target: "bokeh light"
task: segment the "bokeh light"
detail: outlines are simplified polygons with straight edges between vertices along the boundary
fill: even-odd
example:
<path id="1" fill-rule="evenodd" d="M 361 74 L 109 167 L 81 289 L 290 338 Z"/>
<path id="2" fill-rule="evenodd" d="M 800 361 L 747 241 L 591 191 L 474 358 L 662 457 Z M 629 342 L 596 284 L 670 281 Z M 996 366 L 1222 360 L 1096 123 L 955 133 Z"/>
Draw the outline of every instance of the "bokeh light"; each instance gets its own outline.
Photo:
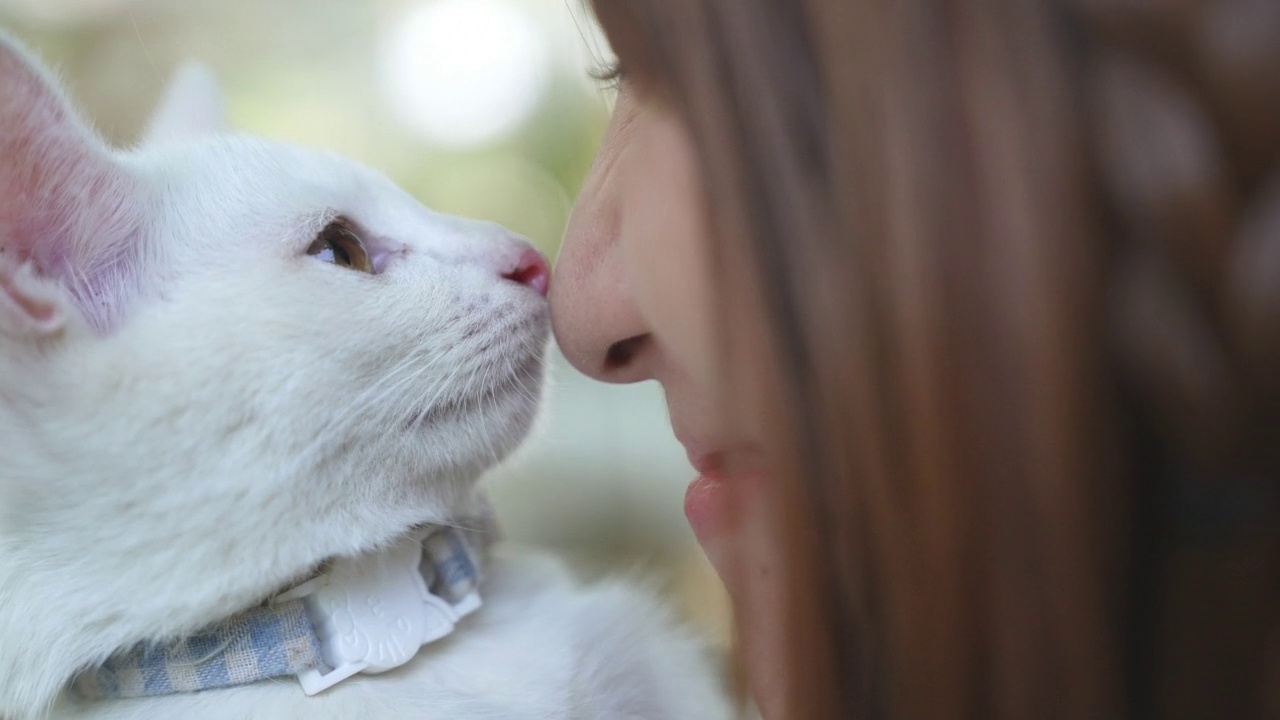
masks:
<path id="1" fill-rule="evenodd" d="M 550 55 L 535 21 L 509 0 L 431 0 L 411 6 L 385 39 L 381 67 L 382 88 L 397 117 L 411 130 L 441 146 L 464 147 L 500 140 L 522 126 L 535 111 L 548 83 Z"/>

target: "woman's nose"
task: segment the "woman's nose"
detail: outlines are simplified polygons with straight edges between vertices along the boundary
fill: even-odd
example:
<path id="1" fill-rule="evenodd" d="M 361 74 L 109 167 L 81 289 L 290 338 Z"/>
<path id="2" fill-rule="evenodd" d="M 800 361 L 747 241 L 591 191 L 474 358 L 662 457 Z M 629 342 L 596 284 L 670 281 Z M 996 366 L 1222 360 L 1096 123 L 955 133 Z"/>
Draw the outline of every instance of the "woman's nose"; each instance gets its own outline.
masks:
<path id="1" fill-rule="evenodd" d="M 610 210 L 600 202 L 600 195 L 591 198 L 589 189 L 583 196 L 571 220 L 555 267 L 550 296 L 555 334 L 564 356 L 580 371 L 599 380 L 618 383 L 635 382 L 651 378 L 655 351 L 652 335 L 638 309 L 631 291 L 621 250 L 617 243 L 617 224 L 609 220 Z"/>

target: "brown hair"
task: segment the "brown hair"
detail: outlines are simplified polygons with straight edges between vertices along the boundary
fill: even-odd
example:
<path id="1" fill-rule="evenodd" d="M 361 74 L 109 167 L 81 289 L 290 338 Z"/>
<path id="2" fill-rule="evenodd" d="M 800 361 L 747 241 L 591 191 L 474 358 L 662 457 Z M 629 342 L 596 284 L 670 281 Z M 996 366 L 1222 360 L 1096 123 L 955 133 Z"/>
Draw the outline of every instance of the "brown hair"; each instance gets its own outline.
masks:
<path id="1" fill-rule="evenodd" d="M 789 551 L 787 634 L 785 713 L 790 718 L 1280 717 L 1280 175 L 1280 2 L 1254 0 L 595 0 L 596 10 L 630 78 L 683 113 L 699 147 L 721 263 L 729 347 L 750 347 L 753 334 L 767 352 L 731 364 L 766 392 L 783 497 L 778 530 Z"/>

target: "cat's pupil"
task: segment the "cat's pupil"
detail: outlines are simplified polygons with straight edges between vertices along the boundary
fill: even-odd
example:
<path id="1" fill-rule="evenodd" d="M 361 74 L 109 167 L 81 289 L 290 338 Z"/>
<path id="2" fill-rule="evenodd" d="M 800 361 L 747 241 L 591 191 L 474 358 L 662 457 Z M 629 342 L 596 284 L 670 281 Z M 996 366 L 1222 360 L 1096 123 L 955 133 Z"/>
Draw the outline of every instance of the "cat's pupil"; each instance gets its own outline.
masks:
<path id="1" fill-rule="evenodd" d="M 351 266 L 352 264 L 350 256 L 339 246 L 330 246 L 330 251 L 336 263 L 345 266 Z"/>

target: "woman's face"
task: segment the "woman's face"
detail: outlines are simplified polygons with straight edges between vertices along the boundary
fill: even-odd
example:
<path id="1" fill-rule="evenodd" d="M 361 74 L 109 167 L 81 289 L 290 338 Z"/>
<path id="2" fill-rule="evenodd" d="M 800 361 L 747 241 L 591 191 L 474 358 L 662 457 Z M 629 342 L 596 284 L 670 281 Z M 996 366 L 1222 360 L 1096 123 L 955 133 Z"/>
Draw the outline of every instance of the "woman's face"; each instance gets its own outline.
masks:
<path id="1" fill-rule="evenodd" d="M 740 619 L 748 672 L 763 711 L 769 716 L 768 699 L 780 695 L 761 685 L 779 681 L 779 672 L 753 672 L 756 659 L 765 664 L 780 644 L 771 610 L 780 606 L 777 583 L 764 582 L 780 564 L 767 525 L 769 492 L 764 473 L 743 469 L 755 467 L 756 445 L 743 423 L 728 422 L 728 384 L 721 364 L 729 354 L 716 344 L 725 335 L 717 330 L 717 281 L 696 152 L 684 122 L 665 105 L 647 101 L 624 84 L 600 151 L 572 217 L 550 287 L 555 332 L 564 354 L 579 370 L 602 381 L 623 383 L 654 379 L 664 388 L 673 428 L 699 475 L 687 492 L 685 511 L 699 540 L 730 592 Z M 734 467 L 733 477 L 726 477 L 725 465 Z"/>
<path id="2" fill-rule="evenodd" d="M 701 187 L 693 146 L 683 123 L 663 106 L 643 101 L 624 86 L 598 156 L 571 219 L 557 265 L 551 293 L 556 334 L 564 354 L 579 370 L 602 381 L 624 383 L 653 379 L 661 383 L 667 399 L 672 427 L 697 470 L 714 475 L 720 456 L 743 443 L 720 421 L 722 400 L 713 314 L 713 277 Z M 695 496 L 687 508 L 700 539 L 715 530 Z"/>

